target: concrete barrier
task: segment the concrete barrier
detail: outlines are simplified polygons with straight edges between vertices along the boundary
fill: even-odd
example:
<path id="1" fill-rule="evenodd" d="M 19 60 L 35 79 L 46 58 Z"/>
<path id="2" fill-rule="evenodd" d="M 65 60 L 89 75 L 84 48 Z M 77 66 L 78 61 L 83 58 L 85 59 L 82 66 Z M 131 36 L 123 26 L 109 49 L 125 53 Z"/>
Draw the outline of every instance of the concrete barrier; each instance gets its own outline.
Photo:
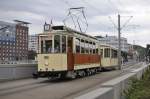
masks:
<path id="1" fill-rule="evenodd" d="M 99 88 L 99 89 L 92 91 L 88 93 L 75 98 L 73 99 L 113 99 L 112 95 L 113 97 L 113 89 L 111 88 Z"/>
<path id="2" fill-rule="evenodd" d="M 37 64 L 0 64 L 0 81 L 9 80 L 17 79 L 31 77 L 33 72 L 37 71 Z"/>
<path id="3" fill-rule="evenodd" d="M 113 97 L 113 99 L 121 99 L 123 96 L 124 90 L 126 90 L 129 86 L 130 80 L 128 80 L 133 78 L 131 77 L 135 77 L 135 73 L 130 73 L 125 75 L 124 75 L 114 79 L 102 84 L 102 87 L 109 87 L 113 88 L 114 92 Z"/>
<path id="4" fill-rule="evenodd" d="M 131 73 L 135 73 L 136 75 L 137 80 L 138 79 L 142 79 L 141 78 L 144 73 L 149 67 L 148 65 L 145 65 L 140 68 L 136 69 L 132 69 L 131 72 Z"/>
<path id="5" fill-rule="evenodd" d="M 132 83 L 132 79 L 141 79 L 141 78 L 143 74 L 149 67 L 149 65 L 144 65 L 140 68 L 131 70 L 129 73 L 124 75 L 111 80 L 106 82 L 101 85 L 101 88 L 97 89 L 94 91 L 92 91 L 84 95 L 80 96 L 74 99 L 124 99 L 125 93 L 124 95 L 124 91 L 128 90 L 128 89 Z"/>

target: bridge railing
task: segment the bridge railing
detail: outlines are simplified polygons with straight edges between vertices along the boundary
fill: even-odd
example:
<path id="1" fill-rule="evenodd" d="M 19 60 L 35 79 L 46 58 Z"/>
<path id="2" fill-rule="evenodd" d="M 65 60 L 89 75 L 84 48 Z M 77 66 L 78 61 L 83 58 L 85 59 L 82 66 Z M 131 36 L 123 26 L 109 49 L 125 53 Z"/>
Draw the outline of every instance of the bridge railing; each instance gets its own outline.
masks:
<path id="1" fill-rule="evenodd" d="M 35 60 L 23 60 L 19 61 L 0 61 L 0 64 L 37 64 L 37 61 Z"/>

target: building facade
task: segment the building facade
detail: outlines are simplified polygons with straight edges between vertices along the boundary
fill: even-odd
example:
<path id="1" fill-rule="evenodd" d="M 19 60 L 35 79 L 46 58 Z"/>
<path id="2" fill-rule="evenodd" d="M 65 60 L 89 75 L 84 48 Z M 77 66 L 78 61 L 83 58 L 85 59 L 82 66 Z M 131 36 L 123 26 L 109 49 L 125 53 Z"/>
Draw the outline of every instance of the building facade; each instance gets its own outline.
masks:
<path id="1" fill-rule="evenodd" d="M 15 23 L 11 23 L 2 21 L 0 21 L 0 63 L 9 63 L 15 61 L 27 60 L 28 56 L 28 27 L 27 22 L 23 22 L 21 21 L 15 20 Z"/>
<path id="2" fill-rule="evenodd" d="M 101 41 L 101 43 L 110 45 L 116 47 L 117 49 L 119 44 L 118 43 L 118 37 L 114 36 L 107 36 L 103 37 L 99 36 L 95 36 Z M 129 48 L 127 40 L 127 38 L 121 37 L 121 50 L 128 52 Z"/>
<path id="3" fill-rule="evenodd" d="M 38 51 L 38 35 L 29 35 L 28 42 L 28 49 L 29 51 L 33 51 L 37 53 Z"/>

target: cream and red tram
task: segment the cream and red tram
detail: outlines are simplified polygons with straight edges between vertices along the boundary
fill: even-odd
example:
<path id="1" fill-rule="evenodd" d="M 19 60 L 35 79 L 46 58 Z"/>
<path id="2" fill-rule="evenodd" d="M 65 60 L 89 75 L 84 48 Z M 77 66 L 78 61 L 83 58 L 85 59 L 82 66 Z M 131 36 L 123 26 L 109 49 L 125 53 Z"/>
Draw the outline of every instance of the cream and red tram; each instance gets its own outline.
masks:
<path id="1" fill-rule="evenodd" d="M 78 32 L 64 26 L 53 26 L 52 29 L 52 31 L 48 31 L 41 34 L 39 34 L 38 38 L 39 48 L 39 52 L 37 57 L 38 59 L 38 69 L 37 76 L 42 77 L 69 77 L 74 78 L 77 76 L 82 76 L 89 75 L 96 72 L 100 71 L 101 67 L 101 63 L 100 50 L 99 42 L 96 38 L 83 33 Z"/>

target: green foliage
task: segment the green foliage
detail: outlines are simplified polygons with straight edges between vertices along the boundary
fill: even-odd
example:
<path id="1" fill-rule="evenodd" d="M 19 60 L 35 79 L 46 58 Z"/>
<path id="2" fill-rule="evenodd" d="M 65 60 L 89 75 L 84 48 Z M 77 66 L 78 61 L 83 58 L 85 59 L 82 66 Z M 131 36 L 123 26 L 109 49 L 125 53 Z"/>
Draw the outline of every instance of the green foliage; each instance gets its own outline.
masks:
<path id="1" fill-rule="evenodd" d="M 142 79 L 141 80 L 133 79 L 132 80 L 131 88 L 129 88 L 126 92 L 125 90 L 125 94 L 126 98 L 124 99 L 150 99 L 150 69 L 146 71 L 142 77 Z"/>
<path id="2" fill-rule="evenodd" d="M 135 45 L 133 46 L 136 51 L 138 51 L 140 58 L 143 59 L 145 57 L 146 53 L 146 48 L 143 47 L 138 45 Z"/>

